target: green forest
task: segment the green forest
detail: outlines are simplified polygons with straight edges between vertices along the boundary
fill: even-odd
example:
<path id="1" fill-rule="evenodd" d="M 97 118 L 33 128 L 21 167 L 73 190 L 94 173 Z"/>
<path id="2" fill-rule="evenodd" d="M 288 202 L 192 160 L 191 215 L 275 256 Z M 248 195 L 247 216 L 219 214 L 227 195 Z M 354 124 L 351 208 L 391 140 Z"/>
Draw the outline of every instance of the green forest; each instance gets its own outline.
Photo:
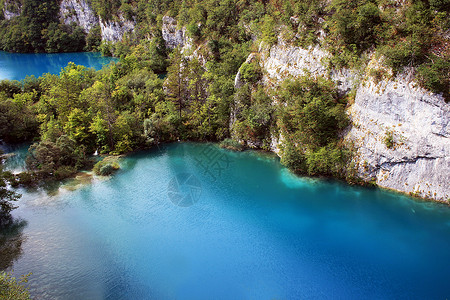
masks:
<path id="1" fill-rule="evenodd" d="M 450 0 L 408 1 L 404 2 L 385 0 L 281 1 L 209 0 L 158 1 L 90 0 L 95 13 L 104 20 L 117 20 L 120 16 L 136 22 L 136 30 L 117 43 L 100 42 L 99 26 L 87 34 L 75 24 L 63 25 L 58 18 L 58 0 L 21 0 L 21 15 L 9 20 L 1 20 L 0 49 L 14 52 L 60 52 L 93 50 L 120 57 L 120 61 L 98 71 L 70 64 L 57 75 L 46 74 L 40 78 L 28 77 L 21 82 L 5 80 L 0 83 L 0 138 L 8 143 L 33 142 L 27 162 L 28 171 L 14 176 L 6 173 L 3 177 L 14 186 L 32 184 L 46 180 L 59 180 L 72 176 L 80 170 L 92 168 L 91 154 L 119 155 L 171 141 L 224 141 L 223 145 L 233 148 L 245 147 L 247 143 L 261 143 L 260 148 L 269 150 L 271 136 L 282 132 L 288 137 L 281 143 L 282 163 L 299 173 L 332 176 L 355 182 L 351 166 L 352 148 L 342 143 L 339 133 L 350 124 L 344 108 L 352 96 L 339 94 L 333 82 L 321 77 L 288 78 L 276 91 L 264 89 L 260 82 L 263 73 L 257 61 L 243 64 L 249 54 L 255 51 L 261 41 L 268 45 L 276 44 L 279 37 L 292 44 L 305 47 L 318 44 L 333 54 L 328 62 L 330 68 L 348 67 L 358 69 L 367 62 L 370 52 L 383 58 L 383 63 L 396 73 L 412 67 L 419 85 L 450 98 L 450 47 L 448 41 Z M 161 31 L 163 15 L 175 16 L 181 29 L 183 25 L 198 51 L 198 55 L 185 56 L 179 49 L 166 49 Z M 236 90 L 234 78 L 239 70 L 244 84 Z M 389 74 L 377 73 L 372 76 L 383 78 Z M 14 1 L 1 1 L 3 8 Z M 235 125 L 230 129 L 232 111 Z M 114 167 L 102 168 L 109 173 Z M 273 105 L 274 100 L 283 105 Z"/>

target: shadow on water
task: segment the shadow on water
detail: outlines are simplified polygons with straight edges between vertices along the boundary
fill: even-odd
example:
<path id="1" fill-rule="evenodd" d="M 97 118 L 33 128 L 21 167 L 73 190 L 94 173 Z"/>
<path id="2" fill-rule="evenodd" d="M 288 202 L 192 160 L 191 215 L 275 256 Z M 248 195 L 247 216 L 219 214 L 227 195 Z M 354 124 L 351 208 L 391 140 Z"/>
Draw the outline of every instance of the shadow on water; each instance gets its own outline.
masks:
<path id="1" fill-rule="evenodd" d="M 12 266 L 15 261 L 19 259 L 23 252 L 22 249 L 22 245 L 25 239 L 23 233 L 23 229 L 27 226 L 27 222 L 21 219 L 13 220 L 13 223 L 5 228 L 0 230 L 0 271 L 6 270 Z"/>

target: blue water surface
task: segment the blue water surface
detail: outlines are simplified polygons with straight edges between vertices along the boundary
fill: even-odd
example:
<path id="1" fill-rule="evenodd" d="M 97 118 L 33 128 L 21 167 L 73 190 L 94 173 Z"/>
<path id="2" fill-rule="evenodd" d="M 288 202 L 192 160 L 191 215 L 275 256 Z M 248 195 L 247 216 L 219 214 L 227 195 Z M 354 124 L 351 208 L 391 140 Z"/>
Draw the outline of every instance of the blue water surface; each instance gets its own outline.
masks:
<path id="1" fill-rule="evenodd" d="M 113 177 L 106 179 L 97 178 L 75 190 L 62 189 L 58 194 L 51 196 L 42 191 L 25 192 L 14 215 L 27 221 L 20 237 L 21 253 L 10 267 L 18 275 L 32 272 L 29 282 L 32 295 L 38 299 L 428 299 L 445 299 L 450 297 L 450 211 L 447 206 L 414 200 L 405 196 L 381 190 L 349 186 L 338 182 L 295 177 L 272 156 L 253 152 L 234 153 L 210 144 L 178 143 L 130 156 L 121 160 L 122 169 Z M 183 207 L 178 200 L 193 200 Z"/>
<path id="2" fill-rule="evenodd" d="M 21 80 L 28 76 L 34 75 L 34 76 L 38 77 L 45 73 L 58 74 L 61 72 L 61 68 L 65 68 L 70 61 L 78 65 L 100 69 L 105 65 L 117 59 L 109 57 L 103 57 L 100 53 L 88 52 L 66 53 L 57 53 L 53 54 L 39 53 L 11 53 L 0 51 L 0 80 L 6 79 L 13 80 Z"/>

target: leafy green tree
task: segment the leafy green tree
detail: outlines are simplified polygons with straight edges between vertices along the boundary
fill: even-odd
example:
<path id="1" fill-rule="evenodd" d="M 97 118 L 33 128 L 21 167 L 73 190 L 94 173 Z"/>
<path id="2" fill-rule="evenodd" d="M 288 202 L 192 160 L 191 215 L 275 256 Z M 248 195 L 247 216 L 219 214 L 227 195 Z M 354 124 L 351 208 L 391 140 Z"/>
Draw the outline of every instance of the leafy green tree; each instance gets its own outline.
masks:
<path id="1" fill-rule="evenodd" d="M 348 118 L 345 112 L 345 102 L 338 96 L 333 83 L 323 78 L 314 79 L 307 76 L 295 81 L 285 80 L 277 97 L 280 104 L 279 111 L 279 126 L 284 137 L 283 144 L 283 163 L 297 171 L 313 175 L 323 174 L 341 177 L 345 176 L 346 163 L 350 157 L 349 151 L 339 143 L 339 132 L 348 125 Z"/>
<path id="2" fill-rule="evenodd" d="M 110 146 L 108 142 L 110 134 L 109 135 L 108 123 L 102 116 L 101 112 L 97 112 L 97 113 L 94 118 L 90 125 L 89 130 L 96 138 L 96 149 L 97 149 L 101 150 L 98 152 L 103 153 L 108 153 L 110 150 Z"/>
<path id="3" fill-rule="evenodd" d="M 38 123 L 35 115 L 32 109 L 30 101 L 30 97 L 25 97 L 28 95 L 16 94 L 18 96 L 14 99 L 0 100 L 0 138 L 7 142 L 21 142 L 30 140 L 37 135 L 38 129 Z"/>
<path id="4" fill-rule="evenodd" d="M 9 273 L 1 272 L 0 275 L 0 299 L 9 300 L 30 300 L 31 298 L 28 289 L 24 285 L 28 280 L 30 274 L 23 276 L 18 280 Z"/>
<path id="5" fill-rule="evenodd" d="M 257 61 L 254 61 L 250 63 L 243 63 L 240 69 L 241 75 L 243 80 L 249 83 L 255 83 L 261 79 L 262 75 L 261 67 L 259 65 Z"/>
<path id="6" fill-rule="evenodd" d="M 64 130 L 67 135 L 78 144 L 83 145 L 91 149 L 93 148 L 93 142 L 94 138 L 89 130 L 90 120 L 92 119 L 89 113 L 83 111 L 78 108 L 74 108 L 69 115 L 67 121 L 64 125 Z"/>
<path id="7" fill-rule="evenodd" d="M 11 177 L 12 179 L 11 173 L 3 171 L 3 162 L 0 158 L 0 229 L 1 229 L 12 224 L 13 220 L 11 215 L 11 211 L 16 208 L 12 203 L 16 201 L 22 196 L 15 192 L 8 189 L 7 185 L 11 182 Z"/>
<path id="8" fill-rule="evenodd" d="M 176 106 L 179 114 L 179 119 L 182 120 L 182 112 L 186 104 L 185 102 L 186 96 L 186 89 L 185 76 L 186 69 L 182 65 L 186 63 L 179 50 L 175 49 L 171 57 L 171 64 L 168 69 L 167 80 L 166 78 L 165 85 L 167 89 L 168 99 L 173 102 Z"/>
<path id="9" fill-rule="evenodd" d="M 120 114 L 117 119 L 114 125 L 113 130 L 114 135 L 115 149 L 114 154 L 120 154 L 130 152 L 142 143 L 142 136 L 143 130 L 142 126 L 135 117 L 134 115 L 129 113 L 125 111 Z"/>
<path id="10" fill-rule="evenodd" d="M 381 13 L 377 5 L 374 1 L 368 0 L 349 1 L 341 0 L 333 0 L 328 9 L 333 12 L 328 21 L 328 25 L 330 28 L 330 34 L 328 38 L 330 43 L 345 47 L 349 49 L 355 46 L 359 53 L 377 44 L 378 39 L 378 34 L 382 29 L 382 22 Z"/>
<path id="11" fill-rule="evenodd" d="M 98 51 L 101 44 L 101 38 L 102 40 L 101 33 L 101 29 L 99 25 L 96 25 L 90 30 L 86 37 L 86 43 L 85 50 L 88 51 Z"/>
<path id="12" fill-rule="evenodd" d="M 262 39 L 270 45 L 275 44 L 277 41 L 277 36 L 276 25 L 275 21 L 271 15 L 266 14 L 263 19 L 261 25 Z"/>
<path id="13" fill-rule="evenodd" d="M 61 135 L 55 142 L 46 140 L 34 144 L 30 147 L 28 156 L 26 162 L 29 169 L 38 173 L 45 178 L 53 178 L 59 180 L 73 175 L 78 170 L 85 166 L 87 161 L 84 145 L 77 145 L 76 142 L 65 135 Z"/>
<path id="14" fill-rule="evenodd" d="M 117 118 L 116 107 L 112 94 L 114 87 L 111 77 L 106 73 L 103 78 L 94 82 L 92 86 L 84 90 L 81 95 L 81 98 L 89 102 L 91 107 L 95 107 L 97 110 L 97 116 L 93 126 L 91 122 L 90 130 L 97 134 L 97 142 L 103 139 L 103 135 L 107 133 L 107 145 L 102 144 L 97 145 L 103 148 L 114 149 L 113 128 L 114 124 Z M 104 128 L 105 124 L 107 128 Z"/>

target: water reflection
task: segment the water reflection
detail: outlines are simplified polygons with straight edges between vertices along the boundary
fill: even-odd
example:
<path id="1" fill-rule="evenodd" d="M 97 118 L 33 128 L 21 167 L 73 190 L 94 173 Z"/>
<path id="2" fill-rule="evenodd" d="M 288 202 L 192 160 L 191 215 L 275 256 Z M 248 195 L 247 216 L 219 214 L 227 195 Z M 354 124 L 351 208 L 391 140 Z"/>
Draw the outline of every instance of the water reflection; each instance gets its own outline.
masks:
<path id="1" fill-rule="evenodd" d="M 22 245 L 25 239 L 23 233 L 23 229 L 27 226 L 27 222 L 23 220 L 15 220 L 11 225 L 4 229 L 0 230 L 0 271 L 6 270 L 12 266 L 15 261 L 19 259 L 22 254 Z"/>

